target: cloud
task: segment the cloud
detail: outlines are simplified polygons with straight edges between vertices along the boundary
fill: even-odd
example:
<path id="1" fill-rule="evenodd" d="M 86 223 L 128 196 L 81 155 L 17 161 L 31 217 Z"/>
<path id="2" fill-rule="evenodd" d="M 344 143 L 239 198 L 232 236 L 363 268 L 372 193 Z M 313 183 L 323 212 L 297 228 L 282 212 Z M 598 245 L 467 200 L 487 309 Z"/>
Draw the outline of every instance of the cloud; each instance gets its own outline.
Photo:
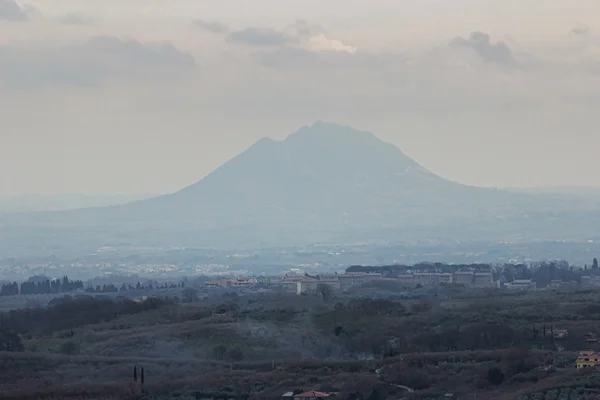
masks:
<path id="1" fill-rule="evenodd" d="M 20 6 L 13 0 L 0 0 L 0 21 L 25 21 L 29 19 L 27 9 Z"/>
<path id="2" fill-rule="evenodd" d="M 81 44 L 51 48 L 0 47 L 0 87 L 19 89 L 30 89 L 46 86 L 80 86 L 85 87 L 94 86 L 112 78 L 135 79 L 163 77 L 167 78 L 179 76 L 182 70 L 191 70 L 195 65 L 195 60 L 190 54 L 180 51 L 172 43 L 146 44 L 136 41 L 107 36 L 95 36 Z"/>
<path id="3" fill-rule="evenodd" d="M 93 25 L 93 21 L 90 19 L 78 14 L 72 13 L 57 18 L 57 20 L 60 24 L 65 25 L 71 25 L 75 26 L 84 25 Z"/>
<path id="4" fill-rule="evenodd" d="M 321 26 L 310 23 L 304 20 L 298 20 L 281 31 L 270 28 L 247 28 L 240 31 L 236 31 L 229 35 L 228 40 L 233 43 L 261 49 L 251 56 L 265 66 L 272 67 L 329 66 L 346 67 L 356 63 L 360 64 L 369 58 L 366 53 L 360 53 L 361 57 L 355 57 L 358 51 L 356 47 L 345 43 L 340 40 L 331 38 Z"/>
<path id="5" fill-rule="evenodd" d="M 113 57 L 124 61 L 132 65 L 139 66 L 155 67 L 158 66 L 165 67 L 169 66 L 189 68 L 195 66 L 195 60 L 190 54 L 182 52 L 175 47 L 172 43 L 166 42 L 159 44 L 144 44 L 135 40 L 126 40 L 110 36 L 97 36 L 89 39 L 86 44 L 82 46 L 82 50 L 91 52 L 95 54 Z"/>
<path id="6" fill-rule="evenodd" d="M 258 28 L 252 27 L 242 30 L 233 32 L 229 35 L 228 40 L 233 43 L 254 47 L 278 47 L 276 48 L 290 47 L 312 51 L 325 51 L 344 52 L 353 54 L 357 51 L 356 47 L 346 44 L 339 40 L 328 37 L 322 27 L 318 25 L 311 24 L 304 20 L 297 20 L 294 24 L 287 26 L 284 30 L 280 31 L 270 28 Z"/>
<path id="7" fill-rule="evenodd" d="M 352 54 L 356 53 L 357 49 L 356 47 L 345 44 L 338 40 L 332 39 L 327 38 L 323 33 L 318 35 L 310 38 L 308 43 L 310 49 L 317 51 L 328 51 L 343 52 Z"/>
<path id="8" fill-rule="evenodd" d="M 294 39 L 282 32 L 267 28 L 250 28 L 233 32 L 228 36 L 228 40 L 233 43 L 250 46 L 261 47 L 276 47 L 283 46 L 295 40 Z"/>
<path id="9" fill-rule="evenodd" d="M 450 42 L 450 47 L 464 47 L 472 50 L 484 61 L 490 63 L 497 64 L 509 67 L 514 67 L 518 64 L 511 50 L 506 43 L 501 41 L 496 43 L 491 43 L 489 34 L 479 31 L 475 31 L 470 34 L 468 39 L 457 37 Z"/>
<path id="10" fill-rule="evenodd" d="M 570 34 L 576 36 L 588 36 L 590 33 L 590 28 L 586 26 L 581 25 L 573 27 L 570 31 Z"/>
<path id="11" fill-rule="evenodd" d="M 383 67 L 391 65 L 399 66 L 404 64 L 406 60 L 400 54 L 375 53 L 356 50 L 355 52 L 339 51 L 315 51 L 310 49 L 298 47 L 283 47 L 272 51 L 255 53 L 251 56 L 264 66 L 275 68 L 296 68 L 303 69 L 316 67 L 321 68 L 328 68 L 340 71 L 349 70 L 353 70 L 357 68 L 361 68 L 366 71 L 381 71 Z"/>
<path id="12" fill-rule="evenodd" d="M 225 25 L 219 22 L 214 21 L 194 20 L 192 22 L 192 26 L 211 33 L 218 34 L 224 34 L 228 32 L 229 28 Z"/>
<path id="13" fill-rule="evenodd" d="M 309 39 L 312 37 L 325 33 L 325 30 L 319 25 L 311 24 L 305 20 L 297 20 L 295 23 L 287 27 L 285 31 L 289 33 L 291 36 L 295 36 L 299 39 Z"/>

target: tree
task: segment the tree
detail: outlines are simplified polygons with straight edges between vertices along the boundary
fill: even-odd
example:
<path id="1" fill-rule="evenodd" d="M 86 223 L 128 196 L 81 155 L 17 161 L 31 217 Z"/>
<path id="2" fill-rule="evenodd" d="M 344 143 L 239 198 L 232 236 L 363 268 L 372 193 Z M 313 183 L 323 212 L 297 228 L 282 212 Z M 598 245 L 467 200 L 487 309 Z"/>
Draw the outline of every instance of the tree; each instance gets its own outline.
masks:
<path id="1" fill-rule="evenodd" d="M 60 353 L 67 355 L 74 355 L 78 353 L 79 353 L 79 347 L 77 343 L 71 340 L 70 340 L 61 344 L 59 349 Z"/>
<path id="2" fill-rule="evenodd" d="M 222 360 L 226 354 L 227 352 L 227 348 L 225 345 L 221 344 L 219 344 L 214 347 L 212 351 L 213 353 L 213 357 L 217 360 Z"/>
<path id="3" fill-rule="evenodd" d="M 188 287 L 188 288 L 183 289 L 181 297 L 181 301 L 184 303 L 193 303 L 197 301 L 198 301 L 198 294 L 197 290 Z"/>
<path id="4" fill-rule="evenodd" d="M 243 360 L 244 358 L 244 354 L 241 348 L 237 346 L 236 346 L 229 350 L 229 357 L 233 360 L 238 362 Z"/>
<path id="5" fill-rule="evenodd" d="M 316 290 L 317 294 L 321 295 L 324 301 L 328 302 L 333 296 L 333 291 L 332 287 L 326 284 L 321 284 L 320 282 L 317 286 Z"/>
<path id="6" fill-rule="evenodd" d="M 369 394 L 368 400 L 380 400 L 382 397 L 380 391 L 376 388 L 374 388 L 370 395 Z"/>
<path id="7" fill-rule="evenodd" d="M 490 383 L 496 386 L 497 386 L 503 383 L 505 378 L 504 374 L 499 368 L 495 367 L 488 369 L 487 376 L 487 378 Z"/>
<path id="8" fill-rule="evenodd" d="M 19 335 L 14 332 L 4 329 L 0 329 L 0 351 L 19 352 L 24 351 L 24 347 L 22 343 Z"/>

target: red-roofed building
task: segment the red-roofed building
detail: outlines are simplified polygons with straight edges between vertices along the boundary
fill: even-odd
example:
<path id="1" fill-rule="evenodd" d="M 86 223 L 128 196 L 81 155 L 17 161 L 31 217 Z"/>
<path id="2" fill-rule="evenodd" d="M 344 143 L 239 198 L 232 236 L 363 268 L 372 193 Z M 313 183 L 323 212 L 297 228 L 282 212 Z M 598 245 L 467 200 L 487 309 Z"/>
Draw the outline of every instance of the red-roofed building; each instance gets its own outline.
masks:
<path id="1" fill-rule="evenodd" d="M 331 393 L 322 392 L 314 391 L 311 391 L 307 392 L 296 394 L 293 397 L 294 400 L 320 400 L 328 398 L 333 396 L 335 394 Z"/>

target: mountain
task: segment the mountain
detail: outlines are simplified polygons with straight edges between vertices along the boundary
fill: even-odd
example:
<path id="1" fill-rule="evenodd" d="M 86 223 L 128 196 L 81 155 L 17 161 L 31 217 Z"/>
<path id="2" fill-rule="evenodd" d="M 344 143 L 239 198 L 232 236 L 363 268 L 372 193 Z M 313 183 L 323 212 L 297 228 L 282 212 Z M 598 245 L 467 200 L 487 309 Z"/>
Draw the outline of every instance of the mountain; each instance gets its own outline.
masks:
<path id="1" fill-rule="evenodd" d="M 79 240 L 88 237 L 98 241 L 108 237 L 114 242 L 142 242 L 153 245 L 176 244 L 189 246 L 302 244 L 324 241 L 328 242 L 383 240 L 409 240 L 430 238 L 472 239 L 491 238 L 504 240 L 539 235 L 564 237 L 566 229 L 580 229 L 582 235 L 592 232 L 598 216 L 591 202 L 574 203 L 550 196 L 473 187 L 449 181 L 430 172 L 393 145 L 382 141 L 371 133 L 336 124 L 319 121 L 310 126 L 305 126 L 281 141 L 264 138 L 199 181 L 175 193 L 115 206 L 61 212 L 24 214 L 2 218 L 0 228 L 19 230 L 35 228 L 38 235 L 49 231 L 57 244 L 57 229 Z"/>

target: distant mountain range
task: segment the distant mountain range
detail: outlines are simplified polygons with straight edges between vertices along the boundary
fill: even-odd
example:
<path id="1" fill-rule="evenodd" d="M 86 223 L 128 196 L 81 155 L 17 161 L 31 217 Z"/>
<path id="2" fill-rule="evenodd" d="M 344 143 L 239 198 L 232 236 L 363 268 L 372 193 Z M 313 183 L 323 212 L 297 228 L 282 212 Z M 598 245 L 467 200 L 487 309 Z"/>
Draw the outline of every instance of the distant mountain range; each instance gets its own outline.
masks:
<path id="1" fill-rule="evenodd" d="M 63 211 L 84 208 L 108 206 L 122 204 L 134 201 L 145 199 L 156 196 L 155 194 L 139 195 L 93 195 L 67 194 L 65 195 L 26 195 L 10 197 L 0 197 L 0 213 L 15 212 L 55 211 Z"/>
<path id="2" fill-rule="evenodd" d="M 600 187 L 569 186 L 559 186 L 557 187 L 535 187 L 513 188 L 507 188 L 504 190 L 515 192 L 539 194 L 552 194 L 565 196 L 594 198 L 600 200 Z"/>
<path id="3" fill-rule="evenodd" d="M 163 245 L 237 247 L 269 246 L 323 242 L 336 243 L 432 239 L 447 240 L 521 240 L 583 238 L 598 235 L 596 227 L 600 225 L 600 205 L 597 199 L 482 188 L 452 182 L 430 172 L 393 145 L 382 141 L 371 133 L 336 124 L 319 121 L 310 126 L 304 126 L 281 142 L 264 138 L 198 182 L 175 193 L 131 202 L 127 204 L 59 212 L 44 212 L 5 216 L 0 221 L 0 235 L 12 242 L 25 239 L 31 230 L 48 246 L 62 246 L 70 242 L 100 245 L 112 243 Z"/>

